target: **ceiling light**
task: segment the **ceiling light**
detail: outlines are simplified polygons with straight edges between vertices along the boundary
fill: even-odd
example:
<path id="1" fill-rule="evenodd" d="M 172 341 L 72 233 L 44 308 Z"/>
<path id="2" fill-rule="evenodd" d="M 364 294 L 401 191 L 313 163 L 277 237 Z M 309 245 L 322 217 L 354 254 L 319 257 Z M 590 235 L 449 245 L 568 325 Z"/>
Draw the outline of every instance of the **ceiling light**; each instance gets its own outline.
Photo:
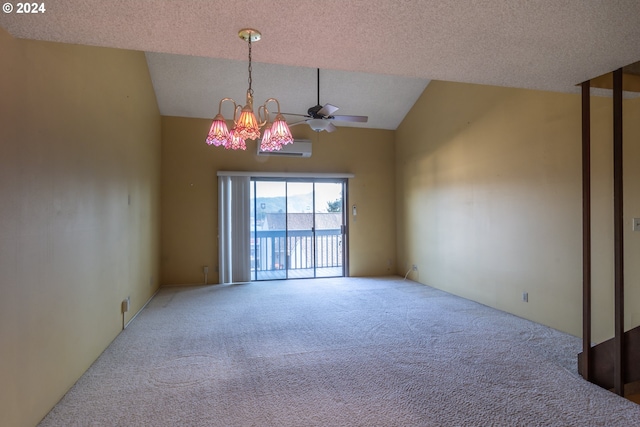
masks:
<path id="1" fill-rule="evenodd" d="M 266 105 L 270 102 L 275 102 L 278 110 L 272 126 L 265 130 L 261 143 L 261 147 L 268 147 L 270 152 L 280 150 L 282 146 L 294 142 L 286 121 L 280 112 L 279 102 L 274 98 L 270 98 L 258 108 L 258 117 L 254 114 L 253 105 L 252 72 L 252 60 L 251 51 L 252 43 L 261 39 L 261 33 L 253 29 L 242 29 L 237 35 L 248 43 L 248 61 L 249 86 L 246 96 L 246 103 L 244 107 L 238 106 L 232 98 L 224 98 L 220 101 L 218 114 L 214 118 L 206 140 L 207 144 L 217 146 L 223 146 L 228 149 L 246 149 L 245 140 L 249 139 L 253 140 L 260 138 L 260 130 L 269 120 L 269 112 Z M 223 101 L 231 101 L 234 105 L 234 128 L 229 132 L 225 119 L 221 112 Z M 240 108 L 240 114 L 236 121 L 236 115 Z"/>
<path id="2" fill-rule="evenodd" d="M 306 121 L 308 123 L 312 130 L 319 132 L 327 129 L 330 124 L 331 123 L 327 121 L 322 119 L 311 119 Z"/>

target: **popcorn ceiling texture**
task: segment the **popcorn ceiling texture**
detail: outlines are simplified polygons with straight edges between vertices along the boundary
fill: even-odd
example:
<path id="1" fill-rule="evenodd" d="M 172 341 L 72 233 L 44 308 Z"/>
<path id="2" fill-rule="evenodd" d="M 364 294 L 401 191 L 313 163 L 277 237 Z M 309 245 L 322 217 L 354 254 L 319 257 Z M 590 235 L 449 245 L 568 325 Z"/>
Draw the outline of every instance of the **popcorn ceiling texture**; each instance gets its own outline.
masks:
<path id="1" fill-rule="evenodd" d="M 85 0 L 58 0 L 46 3 L 47 11 L 41 14 L 0 14 L 0 26 L 15 37 L 214 58 L 218 59 L 193 64 L 192 74 L 210 76 L 212 64 L 246 63 L 246 44 L 237 37 L 238 30 L 250 26 L 261 31 L 264 37 L 253 50 L 254 62 L 283 66 L 259 84 L 273 96 L 271 87 L 276 81 L 302 80 L 300 72 L 306 72 L 304 102 L 305 109 L 315 104 L 315 77 L 309 69 L 321 68 L 338 72 L 337 81 L 351 72 L 385 75 L 390 86 L 425 86 L 431 79 L 576 93 L 576 84 L 640 60 L 640 2 L 636 0 L 599 1 L 591 0 L 549 0 L 529 1 L 493 0 L 476 1 L 438 0 L 429 1 L 327 0 L 320 3 L 296 0 L 272 2 L 239 0 L 235 1 L 188 0 L 172 1 L 142 0 L 97 1 Z M 163 60 L 148 56 L 156 90 L 171 100 L 176 93 L 192 91 L 202 96 L 204 82 L 179 83 L 172 89 L 159 88 L 156 79 L 180 80 L 180 57 Z M 351 83 L 358 94 L 374 90 L 373 98 L 360 102 L 357 106 L 385 102 L 385 95 L 377 93 L 370 85 Z M 246 86 L 246 78 L 230 72 L 226 78 L 233 84 L 233 97 L 242 100 Z M 211 93 L 205 93 L 209 110 L 205 115 L 201 107 L 181 114 L 205 117 L 211 117 Z M 346 108 L 332 97 L 344 90 L 326 86 L 327 101 Z M 160 100 L 162 114 L 177 114 L 189 107 L 179 104 L 164 109 Z M 418 94 L 402 102 L 401 110 L 410 108 Z M 340 114 L 367 114 L 354 106 L 353 112 L 340 110 Z M 380 127 L 394 128 L 393 122 Z"/>

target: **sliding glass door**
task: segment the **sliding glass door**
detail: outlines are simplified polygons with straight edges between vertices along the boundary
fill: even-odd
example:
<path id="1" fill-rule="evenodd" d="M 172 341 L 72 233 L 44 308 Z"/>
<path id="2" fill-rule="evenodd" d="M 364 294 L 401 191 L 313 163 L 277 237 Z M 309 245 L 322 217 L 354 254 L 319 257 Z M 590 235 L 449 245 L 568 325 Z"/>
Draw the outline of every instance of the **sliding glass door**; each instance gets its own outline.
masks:
<path id="1" fill-rule="evenodd" d="M 256 179 L 251 180 L 251 266 L 252 280 L 267 280 L 295 278 L 334 277 L 346 275 L 345 201 L 346 179 L 325 180 L 317 179 Z"/>

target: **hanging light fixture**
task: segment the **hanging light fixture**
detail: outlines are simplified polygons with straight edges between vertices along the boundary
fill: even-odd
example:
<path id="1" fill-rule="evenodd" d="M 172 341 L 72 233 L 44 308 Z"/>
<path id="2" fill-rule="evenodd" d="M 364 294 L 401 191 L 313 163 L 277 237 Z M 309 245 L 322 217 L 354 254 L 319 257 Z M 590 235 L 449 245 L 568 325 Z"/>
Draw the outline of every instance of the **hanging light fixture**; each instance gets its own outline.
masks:
<path id="1" fill-rule="evenodd" d="M 281 149 L 283 145 L 293 143 L 293 138 L 285 119 L 280 112 L 279 102 L 274 98 L 270 98 L 258 108 L 258 117 L 254 114 L 253 103 L 252 74 L 252 42 L 261 40 L 261 33 L 253 29 L 241 29 L 238 36 L 248 43 L 248 75 L 249 87 L 247 91 L 245 107 L 238 106 L 232 98 L 224 98 L 220 101 L 218 113 L 214 118 L 206 140 L 207 144 L 234 150 L 240 149 L 246 150 L 245 140 L 250 139 L 254 140 L 260 138 L 260 130 L 269 120 L 269 112 L 266 105 L 270 102 L 275 102 L 277 106 L 277 113 L 272 125 L 266 128 L 261 143 L 261 149 L 269 151 L 276 151 Z M 229 131 L 224 117 L 221 112 L 223 101 L 231 101 L 234 105 L 234 128 Z M 238 120 L 235 118 L 240 109 Z"/>

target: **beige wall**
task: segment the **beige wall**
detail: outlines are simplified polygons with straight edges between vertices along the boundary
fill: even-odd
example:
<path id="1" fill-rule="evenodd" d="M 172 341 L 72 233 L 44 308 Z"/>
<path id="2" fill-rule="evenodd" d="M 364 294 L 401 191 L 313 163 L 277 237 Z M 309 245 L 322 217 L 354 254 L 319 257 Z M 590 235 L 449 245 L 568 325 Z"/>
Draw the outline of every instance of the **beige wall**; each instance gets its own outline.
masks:
<path id="1" fill-rule="evenodd" d="M 203 283 L 202 266 L 210 266 L 209 283 L 218 283 L 215 268 L 218 264 L 217 239 L 217 170 L 289 172 L 352 173 L 356 175 L 348 183 L 349 205 L 358 204 L 357 222 L 350 214 L 350 275 L 355 276 L 395 274 L 394 131 L 366 130 L 342 127 L 337 132 L 316 134 L 304 126 L 293 127 L 294 137 L 312 140 L 314 154 L 309 158 L 260 157 L 256 155 L 256 142 L 248 141 L 248 151 L 228 151 L 220 147 L 207 146 L 204 141 L 211 124 L 210 120 L 162 117 L 162 284 L 190 284 Z"/>
<path id="2" fill-rule="evenodd" d="M 20 40 L 15 40 L 0 28 L 0 271 L 0 424 L 10 426 L 33 426 L 47 413 L 122 329 L 121 300 L 131 296 L 131 311 L 125 316 L 127 321 L 150 297 L 158 286 L 159 230 L 160 117 L 143 53 Z"/>
<path id="3" fill-rule="evenodd" d="M 398 233 L 398 273 L 404 273 L 410 264 L 418 264 L 418 272 L 409 276 L 416 280 L 576 335 L 581 335 L 582 274 L 581 189 L 581 138 L 580 95 L 574 95 L 433 81 L 427 88 L 396 132 L 396 178 Z M 593 97 L 593 173 L 594 339 L 600 342 L 613 334 L 612 236 L 611 99 Z M 640 180 L 640 168 L 635 167 L 640 157 L 638 145 L 640 103 L 626 100 L 625 221 L 627 292 L 626 324 L 628 328 L 640 323 L 639 292 L 640 271 L 635 261 L 640 253 L 640 233 L 631 232 L 631 218 L 640 216 L 640 196 L 631 185 Z M 522 292 L 529 292 L 529 303 L 522 302 Z"/>

